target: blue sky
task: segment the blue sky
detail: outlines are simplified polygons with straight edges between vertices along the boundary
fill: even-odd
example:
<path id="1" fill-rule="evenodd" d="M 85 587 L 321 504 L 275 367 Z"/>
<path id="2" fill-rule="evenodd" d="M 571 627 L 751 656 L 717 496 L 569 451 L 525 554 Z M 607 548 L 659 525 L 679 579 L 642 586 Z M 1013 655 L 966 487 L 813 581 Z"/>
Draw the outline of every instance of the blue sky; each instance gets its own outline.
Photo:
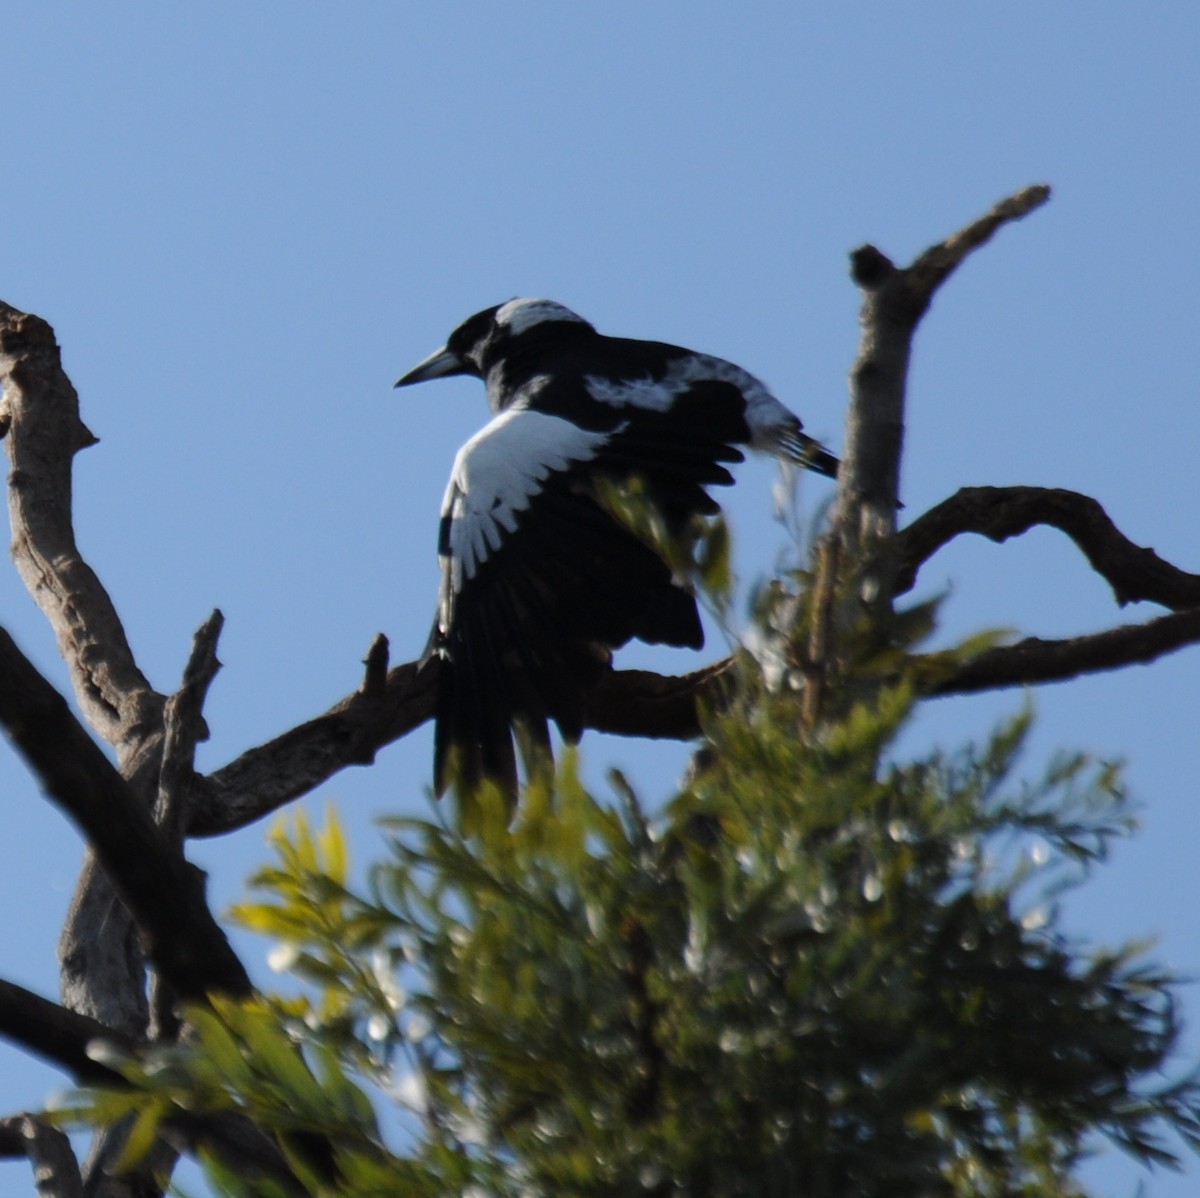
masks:
<path id="1" fill-rule="evenodd" d="M 386 630 L 397 661 L 419 653 L 434 609 L 436 511 L 455 449 L 486 417 L 480 387 L 458 379 L 394 394 L 390 384 L 470 312 L 519 294 L 552 295 L 612 332 L 678 342 L 735 359 L 764 379 L 836 448 L 858 325 L 846 253 L 866 240 L 903 262 L 1020 186 L 1046 180 L 1056 188 L 1052 205 L 1003 233 L 942 290 L 919 333 L 911 381 L 903 498 L 914 516 L 964 484 L 1028 483 L 1071 487 L 1098 497 L 1128 536 L 1197 569 L 1194 459 L 1200 436 L 1195 380 L 1200 10 L 1188 5 L 667 3 L 379 4 L 42 5 L 6 14 L 1 297 L 52 321 L 98 444 L 76 460 L 77 528 L 85 553 L 113 594 L 143 668 L 162 691 L 175 688 L 193 630 L 215 605 L 227 616 L 202 763 L 208 769 L 317 712 L 354 687 L 370 637 Z M 1102 942 L 1157 936 L 1157 956 L 1186 975 L 1200 976 L 1196 904 L 1199 649 L 1147 668 L 1040 691 L 1029 775 L 1060 745 L 1126 759 L 1144 828 L 1069 906 L 1072 929 Z M 1057 533 L 1039 532 L 1003 547 L 966 541 L 941 554 L 923 576 L 922 594 L 947 589 L 945 638 L 999 625 L 1051 637 L 1104 627 L 1118 617 L 1105 588 Z M 16 762 L 0 754 L 7 827 L 0 854 L 4 900 L 21 908 L 0 949 L 0 975 L 56 994 L 55 940 L 74 882 L 80 844 Z M 315 796 L 339 802 L 363 858 L 374 850 L 373 817 L 421 805 L 432 742 L 427 728 Z M 746 579 L 764 572 L 788 545 L 770 515 L 771 467 L 750 467 L 729 504 Z M 621 763 L 647 795 L 667 794 L 685 750 L 588 737 L 588 769 Z M 0 571 L 0 613 L 18 642 L 61 687 L 67 683 L 47 627 L 10 570 Z M 1012 694 L 928 706 L 913 737 L 949 742 L 981 734 L 1022 699 Z M 262 826 L 192 848 L 224 906 L 264 854 Z M 8 1052 L 0 1077 L 0 1110 L 38 1105 L 62 1080 Z M 1111 1151 L 1090 1167 L 1101 1193 L 1130 1193 L 1135 1174 Z M 1151 1176 L 1152 1196 L 1192 1193 L 1193 1177 Z M 626 660 L 687 669 L 685 656 L 641 651 Z M 828 494 L 824 482 L 806 480 L 800 497 L 810 514 Z M 7 1163 L 0 1183 L 24 1193 L 29 1174 Z"/>

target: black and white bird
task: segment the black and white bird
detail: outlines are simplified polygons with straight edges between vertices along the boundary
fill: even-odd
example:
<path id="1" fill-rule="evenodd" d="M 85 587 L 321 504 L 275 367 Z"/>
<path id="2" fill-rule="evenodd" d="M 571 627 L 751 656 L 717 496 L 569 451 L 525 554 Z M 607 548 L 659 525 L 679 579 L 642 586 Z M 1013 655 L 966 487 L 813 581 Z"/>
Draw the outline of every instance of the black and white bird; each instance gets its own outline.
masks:
<path id="1" fill-rule="evenodd" d="M 801 431 L 801 422 L 750 373 L 720 358 L 657 342 L 605 336 L 569 309 L 548 299 L 515 299 L 475 314 L 453 331 L 446 344 L 398 380 L 397 387 L 457 374 L 484 379 L 494 418 L 459 450 L 442 506 L 438 546 L 442 575 L 436 619 L 426 657 L 440 658 L 436 711 L 434 786 L 440 795 L 452 777 L 469 788 L 488 778 L 515 795 L 517 771 L 513 729 L 520 727 L 532 748 L 549 750 L 549 720 L 569 742 L 583 734 L 585 698 L 610 662 L 612 651 L 630 640 L 700 648 L 704 636 L 694 595 L 654 549 L 604 503 L 604 485 L 620 487 L 636 480 L 668 531 L 720 510 L 705 488 L 734 482 L 727 466 L 743 461 L 743 445 L 836 477 L 838 459 Z"/>

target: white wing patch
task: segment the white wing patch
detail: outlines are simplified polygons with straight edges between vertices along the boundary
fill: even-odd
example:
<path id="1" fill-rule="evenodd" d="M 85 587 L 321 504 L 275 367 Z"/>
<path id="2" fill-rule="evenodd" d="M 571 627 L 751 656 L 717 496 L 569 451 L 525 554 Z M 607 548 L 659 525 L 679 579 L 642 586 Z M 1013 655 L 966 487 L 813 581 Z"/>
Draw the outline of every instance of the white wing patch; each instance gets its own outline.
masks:
<path id="1" fill-rule="evenodd" d="M 450 517 L 448 579 L 452 596 L 459 593 L 465 580 L 471 580 L 487 557 L 499 549 L 506 535 L 516 531 L 518 514 L 526 510 L 548 477 L 592 459 L 610 438 L 610 433 L 587 431 L 562 418 L 518 407 L 510 408 L 489 423 L 463 446 L 456 458 L 442 508 L 442 518 Z"/>
<path id="2" fill-rule="evenodd" d="M 639 379 L 619 380 L 593 375 L 585 376 L 585 384 L 593 399 L 619 408 L 631 407 L 658 412 L 668 412 L 679 397 L 696 384 L 704 382 L 719 382 L 731 384 L 740 390 L 745 400 L 745 418 L 751 434 L 750 443 L 753 448 L 778 453 L 780 432 L 800 426 L 797 419 L 757 378 L 734 363 L 710 355 L 687 353 L 671 363 L 661 380 L 654 380 L 647 376 Z"/>

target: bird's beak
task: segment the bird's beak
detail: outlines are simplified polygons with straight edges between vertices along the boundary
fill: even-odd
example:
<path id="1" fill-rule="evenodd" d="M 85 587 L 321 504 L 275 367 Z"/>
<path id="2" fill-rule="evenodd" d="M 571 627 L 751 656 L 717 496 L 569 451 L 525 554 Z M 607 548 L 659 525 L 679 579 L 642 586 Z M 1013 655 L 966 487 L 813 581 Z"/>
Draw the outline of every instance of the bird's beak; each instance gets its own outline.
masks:
<path id="1" fill-rule="evenodd" d="M 393 386 L 401 387 L 433 379 L 467 373 L 467 368 L 459 357 L 443 347 L 425 359 L 398 380 Z"/>

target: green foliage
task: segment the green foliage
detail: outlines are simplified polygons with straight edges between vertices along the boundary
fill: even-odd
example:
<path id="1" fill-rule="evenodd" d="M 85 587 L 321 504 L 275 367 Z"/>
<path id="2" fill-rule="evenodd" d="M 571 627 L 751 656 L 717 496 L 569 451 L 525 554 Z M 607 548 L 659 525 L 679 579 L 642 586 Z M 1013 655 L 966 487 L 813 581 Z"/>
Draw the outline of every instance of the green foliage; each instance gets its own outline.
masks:
<path id="1" fill-rule="evenodd" d="M 1088 1131 L 1099 1130 L 1146 1159 L 1168 1159 L 1155 1127 L 1165 1122 L 1189 1137 L 1197 1131 L 1194 1089 L 1143 1086 L 1173 1045 L 1176 1028 L 1164 978 L 1126 951 L 1082 957 L 1055 932 L 1055 910 L 1038 906 L 1034 884 L 1067 862 L 1095 860 L 1126 821 L 1116 776 L 1077 759 L 1057 763 L 1042 786 L 1007 796 L 1002 788 L 1028 723 L 1024 716 L 1003 727 L 984 749 L 902 765 L 879 763 L 909 711 L 910 697 L 899 687 L 883 693 L 874 711 L 858 706 L 815 746 L 796 734 L 794 698 L 762 693 L 713 728 L 710 761 L 660 819 L 650 819 L 626 786 L 620 811 L 587 796 L 567 763 L 555 791 L 536 794 L 509 830 L 501 812 L 471 840 L 442 823 L 413 821 L 393 824 L 395 863 L 378 869 L 375 909 L 394 912 L 397 934 L 416 952 L 429 981 L 412 999 L 433 1026 L 443 1065 L 429 1075 L 433 1123 L 451 1129 L 467 1110 L 482 1142 L 513 1161 L 513 1188 L 535 1193 L 625 1193 L 866 1195 L 1064 1193 Z"/>
<path id="2" fill-rule="evenodd" d="M 1012 780 L 1030 717 L 1010 719 L 985 744 L 903 762 L 893 747 L 913 708 L 909 682 L 858 689 L 816 733 L 802 733 L 795 689 L 766 687 L 749 659 L 728 712 L 710 721 L 709 742 L 688 784 L 660 811 L 649 812 L 619 775 L 609 803 L 586 792 L 567 753 L 555 778 L 528 787 L 513 824 L 501 796 L 482 792 L 469 836 L 437 810 L 432 819 L 388 821 L 390 852 L 362 894 L 349 885 L 345 845 L 333 813 L 316 833 L 300 818 L 273 836 L 278 862 L 255 879 L 263 901 L 238 908 L 240 921 L 279 940 L 307 995 L 193 1012 L 187 1045 L 124 1066 L 132 1090 L 96 1096 L 86 1118 L 102 1122 L 133 1116 L 130 1160 L 175 1110 L 241 1110 L 275 1133 L 316 1193 L 623 1195 L 986 1196 L 1079 1194 L 1074 1167 L 1097 1132 L 1149 1163 L 1171 1163 L 1177 1140 L 1198 1145 L 1200 1093 L 1192 1080 L 1162 1082 L 1178 1031 L 1171 980 L 1131 948 L 1088 950 L 1063 934 L 1054 897 L 1081 877 L 1131 825 L 1116 769 L 1075 756 L 1055 761 L 1037 786 Z M 395 1133 L 405 1150 L 386 1149 L 366 1092 L 405 1096 L 416 1117 Z M 321 1183 L 296 1148 L 298 1133 L 326 1135 L 336 1148 L 339 1181 Z M 214 1161 L 212 1177 L 229 1194 L 268 1193 Z"/>
<path id="3" fill-rule="evenodd" d="M 246 1114 L 271 1131 L 294 1173 L 315 1193 L 321 1190 L 327 1171 L 326 1140 L 335 1145 L 338 1169 L 363 1169 L 389 1163 L 378 1133 L 373 1103 L 361 1086 L 350 1078 L 335 1048 L 284 1017 L 276 1005 L 262 1000 L 239 1002 L 214 999 L 211 1007 L 190 1005 L 184 1009 L 188 1030 L 184 1045 L 155 1048 L 136 1058 L 111 1057 L 107 1062 L 123 1074 L 130 1087 L 84 1094 L 56 1116 L 59 1121 L 108 1125 L 126 1123 L 125 1147 L 115 1167 L 118 1172 L 138 1163 L 168 1121 L 182 1116 Z M 227 1192 L 265 1195 L 286 1192 L 266 1179 L 241 1177 Z M 206 1160 L 218 1180 L 228 1172 L 218 1156 Z"/>

